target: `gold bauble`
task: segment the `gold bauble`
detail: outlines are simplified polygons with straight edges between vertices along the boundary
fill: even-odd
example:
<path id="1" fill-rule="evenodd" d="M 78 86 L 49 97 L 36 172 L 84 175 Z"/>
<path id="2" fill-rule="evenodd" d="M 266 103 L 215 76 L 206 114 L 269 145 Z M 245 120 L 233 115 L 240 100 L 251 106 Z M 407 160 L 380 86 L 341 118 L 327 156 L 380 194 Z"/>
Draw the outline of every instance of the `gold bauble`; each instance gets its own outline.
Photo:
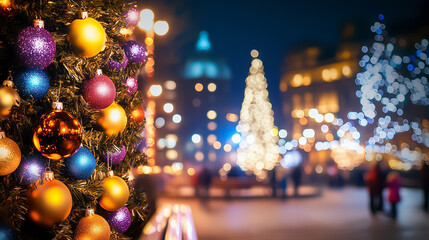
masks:
<path id="1" fill-rule="evenodd" d="M 127 122 L 127 118 L 125 110 L 119 105 L 117 103 L 113 102 L 110 106 L 102 110 L 101 111 L 103 115 L 102 116 L 98 121 L 101 126 L 105 129 L 105 133 L 108 135 L 115 135 L 122 131 L 126 128 Z"/>
<path id="2" fill-rule="evenodd" d="M 5 116 L 10 114 L 12 106 L 19 106 L 21 100 L 19 95 L 16 89 L 13 89 L 13 82 L 9 80 L 4 80 L 3 85 L 0 89 L 0 115 L 1 115 Z"/>
<path id="3" fill-rule="evenodd" d="M 54 105 L 54 110 L 42 116 L 34 129 L 33 142 L 37 150 L 41 152 L 46 157 L 54 160 L 58 160 L 69 157 L 75 153 L 80 147 L 82 139 L 82 130 L 79 121 L 74 116 L 67 112 L 62 110 L 62 104 L 57 102 Z"/>
<path id="4" fill-rule="evenodd" d="M 111 211 L 115 211 L 119 209 L 124 206 L 127 202 L 129 197 L 129 188 L 125 181 L 121 177 L 113 176 L 113 172 L 109 170 L 108 177 L 102 180 L 102 185 L 104 189 L 104 192 L 99 202 L 100 206 L 106 210 Z"/>
<path id="5" fill-rule="evenodd" d="M 74 240 L 110 240 L 110 227 L 107 221 L 102 217 L 94 213 L 94 209 L 88 209 L 86 212 L 86 216 L 80 219 L 76 227 L 75 231 Z"/>
<path id="6" fill-rule="evenodd" d="M 89 58 L 93 57 L 103 50 L 105 43 L 106 39 L 106 35 L 105 31 L 103 27 L 99 22 L 92 18 L 87 17 L 87 12 L 81 12 L 80 14 L 81 19 L 77 19 L 73 21 L 70 25 L 70 31 L 68 37 L 69 42 L 71 43 L 75 51 L 79 56 Z"/>
<path id="7" fill-rule="evenodd" d="M 51 227 L 56 224 L 59 223 L 67 218 L 72 208 L 72 197 L 69 190 L 65 184 L 60 181 L 53 179 L 53 171 L 46 171 L 43 175 L 43 180 L 38 182 L 35 189 L 28 190 L 28 207 L 29 217 L 37 224 L 44 227 Z"/>
<path id="8" fill-rule="evenodd" d="M 11 139 L 6 137 L 4 132 L 0 132 L 0 176 L 4 176 L 9 174 L 15 171 L 19 165 L 21 160 L 21 153 L 20 149 L 16 143 Z"/>

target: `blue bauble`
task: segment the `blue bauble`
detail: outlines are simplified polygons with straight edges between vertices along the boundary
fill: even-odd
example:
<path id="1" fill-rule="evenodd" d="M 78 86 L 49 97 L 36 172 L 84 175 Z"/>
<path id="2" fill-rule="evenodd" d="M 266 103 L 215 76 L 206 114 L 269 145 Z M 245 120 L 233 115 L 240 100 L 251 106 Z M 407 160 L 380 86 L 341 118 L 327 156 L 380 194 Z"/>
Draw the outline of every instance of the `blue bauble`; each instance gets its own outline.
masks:
<path id="1" fill-rule="evenodd" d="M 20 72 L 15 79 L 16 87 L 20 91 L 20 95 L 24 97 L 29 99 L 33 98 L 36 100 L 43 98 L 47 94 L 50 84 L 49 78 L 45 71 L 41 70 L 25 70 L 27 71 Z"/>
<path id="2" fill-rule="evenodd" d="M 65 160 L 65 167 L 66 171 L 69 175 L 70 176 L 75 179 L 86 179 L 91 176 L 91 175 L 95 169 L 96 163 L 95 157 L 94 156 L 89 149 L 88 149 L 84 147 L 80 147 L 76 153 L 75 153 L 70 157 L 66 159 Z"/>
<path id="3" fill-rule="evenodd" d="M 0 240 L 17 240 L 17 232 L 9 225 L 4 224 L 0 224 Z"/>
<path id="4" fill-rule="evenodd" d="M 48 159 L 38 153 L 36 153 L 28 156 L 20 162 L 20 164 L 17 170 L 16 171 L 16 175 L 18 182 L 24 185 L 27 185 L 37 180 L 42 178 L 42 175 L 45 170 L 47 166 Z"/>

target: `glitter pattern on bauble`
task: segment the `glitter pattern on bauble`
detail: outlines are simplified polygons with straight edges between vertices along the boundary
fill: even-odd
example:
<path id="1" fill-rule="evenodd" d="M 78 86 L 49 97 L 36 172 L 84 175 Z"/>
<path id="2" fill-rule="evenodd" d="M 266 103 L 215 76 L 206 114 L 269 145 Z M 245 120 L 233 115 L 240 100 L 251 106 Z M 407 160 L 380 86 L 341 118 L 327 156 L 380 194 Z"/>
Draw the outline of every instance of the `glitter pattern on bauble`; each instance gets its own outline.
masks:
<path id="1" fill-rule="evenodd" d="M 137 8 L 133 8 L 126 12 L 125 17 L 126 24 L 129 26 L 136 26 L 138 23 L 140 19 L 139 10 Z"/>
<path id="2" fill-rule="evenodd" d="M 146 49 L 143 45 L 136 41 L 130 40 L 131 41 L 127 41 L 122 47 L 130 63 L 131 62 L 138 63 L 142 63 L 145 59 L 147 57 L 146 53 Z"/>
<path id="3" fill-rule="evenodd" d="M 39 69 L 43 69 L 49 65 L 53 60 L 55 56 L 56 47 L 54 39 L 48 31 L 43 28 L 37 27 L 27 27 L 20 32 L 17 38 L 16 45 L 16 50 L 18 57 L 20 61 L 24 66 L 28 68 Z"/>
<path id="4" fill-rule="evenodd" d="M 25 98 L 30 99 L 38 100 L 44 97 L 47 93 L 49 89 L 50 85 L 49 78 L 45 71 L 41 70 L 28 70 L 18 73 L 15 79 L 16 86 L 19 91 L 20 95 Z"/>
<path id="5" fill-rule="evenodd" d="M 109 68 L 113 69 L 114 70 L 118 71 L 122 70 L 126 68 L 128 64 L 128 59 L 125 53 L 124 53 L 123 57 L 123 61 L 121 62 L 115 61 L 111 59 L 109 59 L 108 64 Z"/>
<path id="6" fill-rule="evenodd" d="M 111 231 L 110 227 L 108 223 L 104 218 L 99 215 L 95 214 L 93 209 L 86 209 L 86 216 L 80 219 L 78 223 L 74 232 L 73 240 L 109 240 Z"/>
<path id="7" fill-rule="evenodd" d="M 104 75 L 100 74 L 88 80 L 83 83 L 82 90 L 83 97 L 87 103 L 89 108 L 96 110 L 104 109 L 110 106 L 114 102 L 116 95 L 116 89 L 114 84 L 111 79 Z"/>
<path id="8" fill-rule="evenodd" d="M 68 174 L 68 175 L 77 180 L 86 179 L 91 176 L 91 175 L 95 169 L 96 165 L 96 161 L 94 156 L 90 150 L 84 147 L 80 147 L 77 152 L 65 160 L 65 169 Z"/>
<path id="9" fill-rule="evenodd" d="M 115 211 L 108 215 L 107 220 L 107 221 L 112 228 L 116 229 L 116 231 L 120 233 L 124 233 L 130 227 L 131 223 L 131 216 L 130 212 L 126 206 L 123 207 L 119 209 L 120 210 Z"/>
<path id="10" fill-rule="evenodd" d="M 109 164 L 115 165 L 118 164 L 125 158 L 126 152 L 127 151 L 125 146 L 124 146 L 121 148 L 119 148 L 115 146 L 115 150 L 113 153 L 109 153 L 105 155 L 103 155 L 103 159 L 106 163 L 108 159 L 109 160 Z"/>
<path id="11" fill-rule="evenodd" d="M 138 83 L 136 78 L 131 77 L 127 79 L 123 85 L 128 86 L 127 93 L 130 97 L 136 90 L 137 92 L 138 87 Z"/>
<path id="12" fill-rule="evenodd" d="M 48 159 L 44 157 L 41 154 L 37 153 L 36 154 L 32 154 L 26 157 L 26 158 L 22 160 L 17 170 L 16 171 L 16 175 L 17 179 L 20 184 L 27 185 L 37 180 L 42 178 L 42 175 L 44 171 L 47 166 Z"/>

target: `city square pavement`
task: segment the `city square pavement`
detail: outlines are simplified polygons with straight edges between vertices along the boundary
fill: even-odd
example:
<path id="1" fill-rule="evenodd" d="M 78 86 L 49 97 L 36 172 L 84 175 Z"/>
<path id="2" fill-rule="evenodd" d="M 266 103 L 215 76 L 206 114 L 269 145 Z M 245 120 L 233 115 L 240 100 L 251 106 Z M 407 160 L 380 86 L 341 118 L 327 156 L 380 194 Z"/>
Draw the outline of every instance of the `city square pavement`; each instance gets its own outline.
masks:
<path id="1" fill-rule="evenodd" d="M 196 198 L 161 198 L 158 204 L 173 203 L 183 203 L 191 206 L 196 230 L 199 240 L 223 239 L 228 240 L 246 239 L 265 240 L 290 239 L 294 240 L 307 239 L 347 240 L 362 239 L 392 240 L 401 239 L 429 239 L 429 214 L 424 213 L 421 209 L 422 192 L 418 189 L 401 189 L 402 201 L 399 206 L 399 215 L 396 221 L 390 219 L 387 215 L 381 213 L 374 217 L 368 211 L 368 198 L 366 189 L 349 187 L 337 190 L 329 189 L 323 189 L 321 196 L 310 198 L 292 198 L 285 201 L 268 198 L 227 200 L 223 199 L 212 199 L 205 203 Z M 390 207 L 386 204 L 386 210 Z"/>

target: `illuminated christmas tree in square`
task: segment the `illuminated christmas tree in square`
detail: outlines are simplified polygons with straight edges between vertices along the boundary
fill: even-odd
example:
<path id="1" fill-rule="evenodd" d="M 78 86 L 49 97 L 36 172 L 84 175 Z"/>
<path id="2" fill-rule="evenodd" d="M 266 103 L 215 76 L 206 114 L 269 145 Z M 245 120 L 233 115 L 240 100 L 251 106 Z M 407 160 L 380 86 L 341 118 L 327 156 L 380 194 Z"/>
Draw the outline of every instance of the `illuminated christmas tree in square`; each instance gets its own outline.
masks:
<path id="1" fill-rule="evenodd" d="M 244 171 L 251 171 L 258 176 L 263 176 L 266 170 L 272 170 L 278 161 L 279 157 L 277 142 L 278 140 L 275 127 L 272 106 L 268 98 L 267 83 L 263 69 L 264 69 L 262 61 L 258 58 L 259 54 L 257 50 L 252 50 L 251 55 L 253 58 L 249 72 L 249 75 L 246 79 L 246 85 L 244 97 L 240 114 L 240 120 L 238 128 L 242 135 L 242 140 L 237 155 L 237 163 Z"/>

